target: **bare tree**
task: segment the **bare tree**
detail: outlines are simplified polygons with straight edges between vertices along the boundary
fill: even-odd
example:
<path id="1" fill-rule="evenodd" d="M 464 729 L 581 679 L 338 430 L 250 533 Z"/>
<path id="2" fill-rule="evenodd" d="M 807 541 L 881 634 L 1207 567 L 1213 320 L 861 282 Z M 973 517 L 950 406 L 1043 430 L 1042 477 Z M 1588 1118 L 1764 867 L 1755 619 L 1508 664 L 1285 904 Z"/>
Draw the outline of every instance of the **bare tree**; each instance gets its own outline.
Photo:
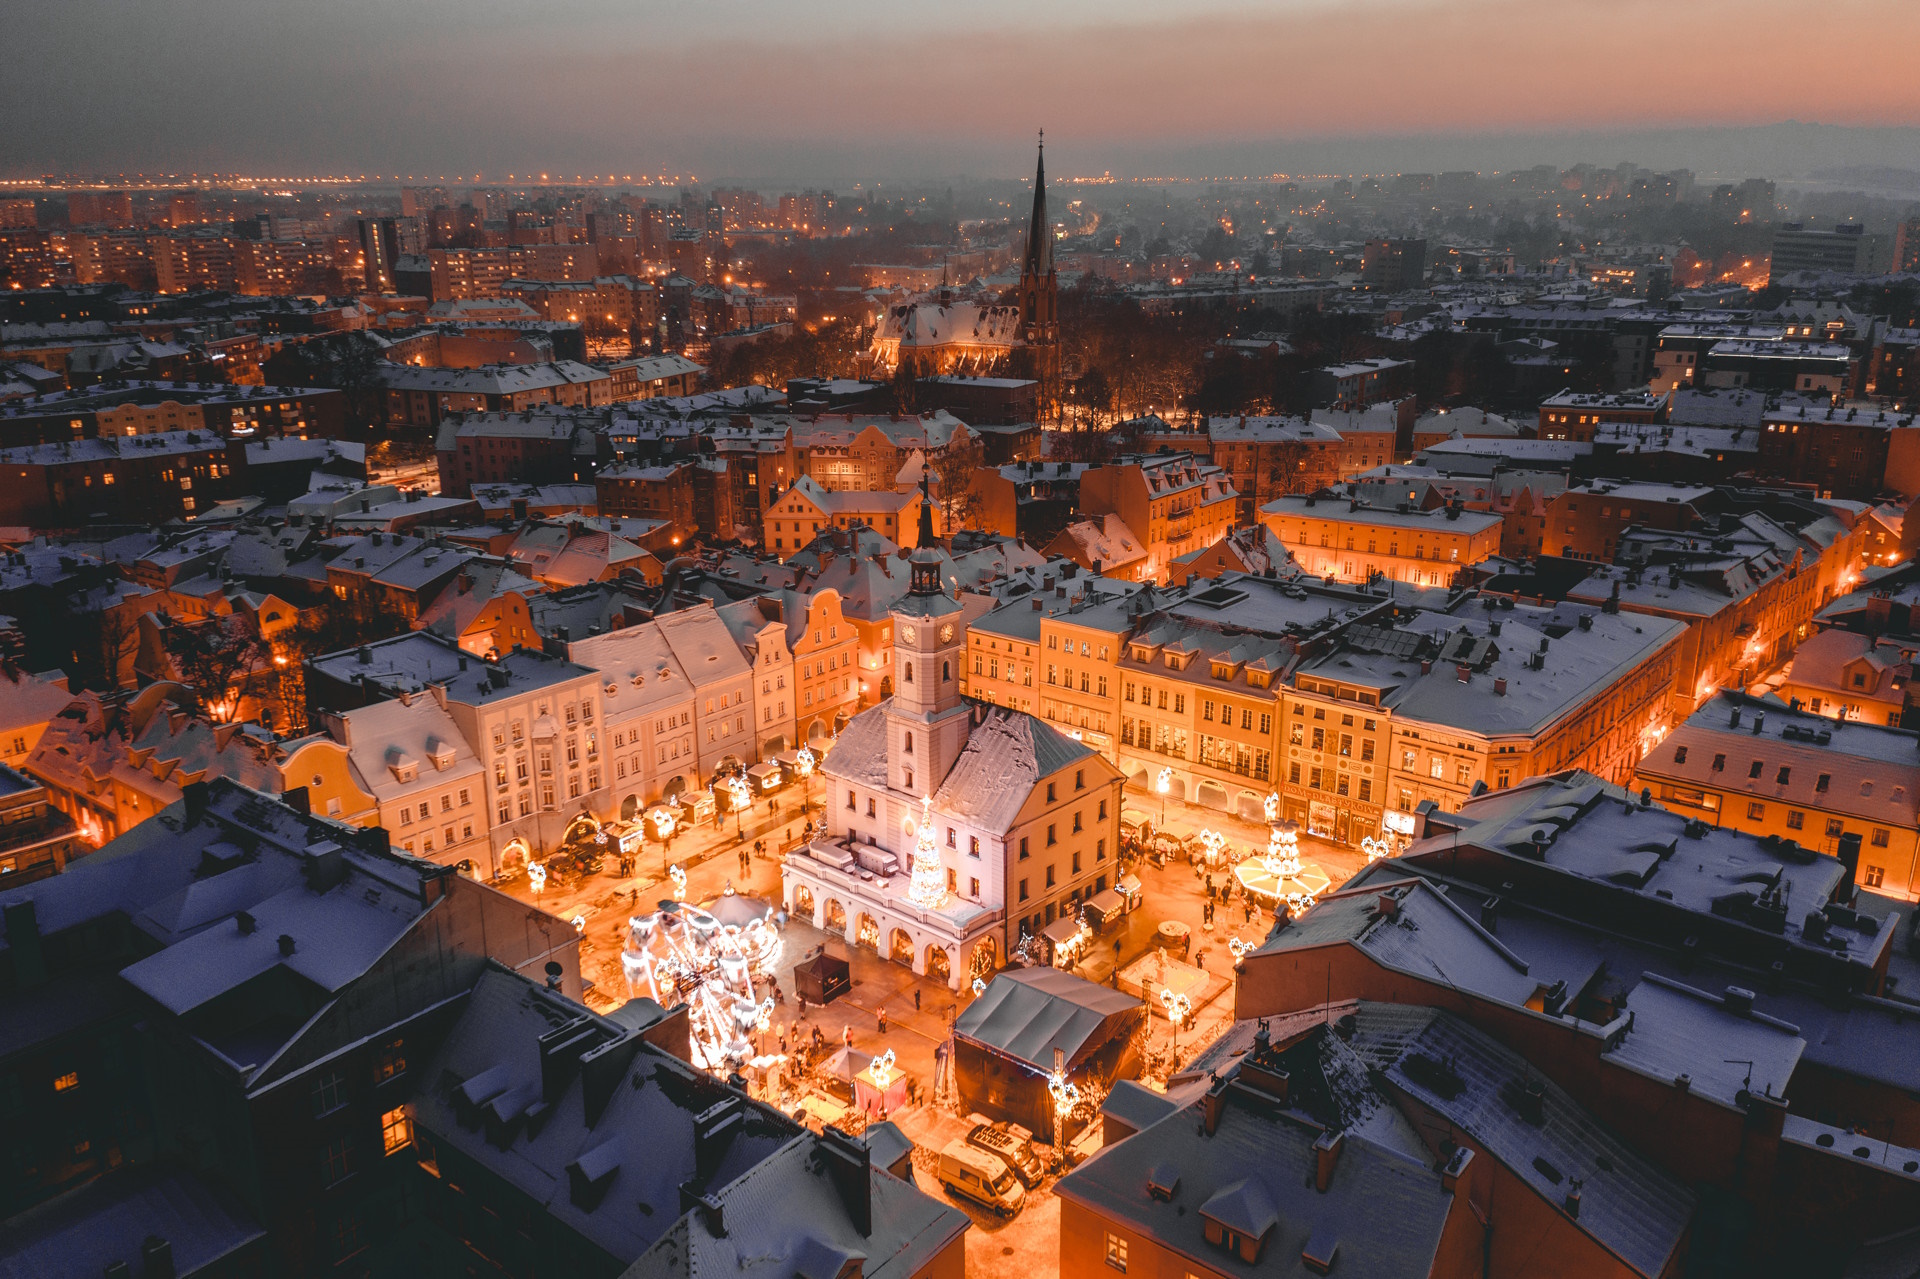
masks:
<path id="1" fill-rule="evenodd" d="M 216 722 L 230 722 L 239 710 L 242 693 L 269 662 L 270 650 L 244 617 L 230 614 L 193 625 L 175 624 L 166 629 L 164 644 L 180 677 L 194 688 L 208 717 Z"/>
<path id="2" fill-rule="evenodd" d="M 980 438 L 971 431 L 956 429 L 947 446 L 930 456 L 928 463 L 938 487 L 938 498 L 948 534 L 973 523 L 979 511 L 981 499 L 976 483 L 977 473 L 985 464 L 985 448 Z"/>

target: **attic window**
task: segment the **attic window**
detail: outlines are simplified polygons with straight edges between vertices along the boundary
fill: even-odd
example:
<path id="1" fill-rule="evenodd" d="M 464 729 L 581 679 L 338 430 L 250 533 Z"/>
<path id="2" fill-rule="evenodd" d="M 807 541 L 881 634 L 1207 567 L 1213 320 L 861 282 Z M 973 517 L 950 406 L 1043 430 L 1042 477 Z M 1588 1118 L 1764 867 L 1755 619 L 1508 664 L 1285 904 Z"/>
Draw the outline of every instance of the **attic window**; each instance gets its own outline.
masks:
<path id="1" fill-rule="evenodd" d="M 1686 745 L 1678 745 L 1675 750 L 1673 762 L 1677 764 L 1683 764 L 1687 761 L 1688 749 Z"/>

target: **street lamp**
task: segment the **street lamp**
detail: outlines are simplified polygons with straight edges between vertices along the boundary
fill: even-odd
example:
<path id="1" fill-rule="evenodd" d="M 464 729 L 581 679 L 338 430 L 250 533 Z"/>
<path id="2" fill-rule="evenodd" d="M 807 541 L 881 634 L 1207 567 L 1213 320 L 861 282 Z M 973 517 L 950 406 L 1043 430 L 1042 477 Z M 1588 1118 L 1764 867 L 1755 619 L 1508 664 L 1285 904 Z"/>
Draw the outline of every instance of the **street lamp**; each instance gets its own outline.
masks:
<path id="1" fill-rule="evenodd" d="M 1062 1049 L 1056 1047 L 1053 1051 L 1054 1065 L 1047 1084 L 1053 1099 L 1053 1150 L 1056 1166 L 1064 1165 L 1064 1123 L 1066 1118 L 1079 1103 L 1078 1087 L 1067 1078 L 1064 1065 L 1064 1054 Z"/>
<path id="2" fill-rule="evenodd" d="M 1172 771 L 1169 765 L 1161 769 L 1156 777 L 1155 788 L 1161 798 L 1161 829 L 1164 830 L 1166 825 L 1166 798 L 1170 791 L 1172 779 Z"/>
<path id="3" fill-rule="evenodd" d="M 751 794 L 746 778 L 737 774 L 724 784 L 731 797 L 736 817 L 737 838 L 744 839 L 743 820 L 742 813 L 751 803 Z"/>
<path id="4" fill-rule="evenodd" d="M 1171 1026 L 1171 1036 L 1170 1045 L 1175 1066 L 1178 1062 L 1177 1043 L 1178 1032 L 1182 1022 L 1192 1013 L 1192 1004 L 1190 998 L 1185 994 L 1163 987 L 1160 993 L 1161 1000 L 1166 1005 L 1167 1013 Z"/>
<path id="5" fill-rule="evenodd" d="M 663 876 L 666 874 L 667 858 L 670 848 L 670 839 L 677 825 L 675 818 L 665 807 L 659 807 L 649 816 L 654 826 L 659 840 L 662 844 Z"/>
<path id="6" fill-rule="evenodd" d="M 810 778 L 816 766 L 816 758 L 810 748 L 803 746 L 795 757 L 795 767 L 803 782 L 803 800 L 801 814 L 804 823 L 808 818 L 810 803 Z"/>

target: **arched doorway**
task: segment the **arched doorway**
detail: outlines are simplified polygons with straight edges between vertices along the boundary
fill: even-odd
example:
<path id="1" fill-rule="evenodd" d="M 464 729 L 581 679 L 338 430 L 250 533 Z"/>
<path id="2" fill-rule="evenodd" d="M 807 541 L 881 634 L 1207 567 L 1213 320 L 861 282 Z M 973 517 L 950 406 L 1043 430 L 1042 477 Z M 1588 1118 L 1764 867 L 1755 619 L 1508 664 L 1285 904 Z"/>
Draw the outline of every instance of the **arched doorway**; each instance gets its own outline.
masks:
<path id="1" fill-rule="evenodd" d="M 1238 795 L 1237 804 L 1239 816 L 1248 821 L 1258 823 L 1264 822 L 1265 814 L 1265 799 L 1251 791 L 1244 790 Z"/>
<path id="2" fill-rule="evenodd" d="M 815 900 L 812 890 L 805 885 L 798 885 L 795 890 L 794 901 L 794 913 L 809 922 L 813 919 L 815 907 Z"/>
<path id="3" fill-rule="evenodd" d="M 1202 781 L 1195 787 L 1195 799 L 1197 803 L 1224 812 L 1228 805 L 1228 796 L 1224 787 L 1211 781 Z"/>
<path id="4" fill-rule="evenodd" d="M 1149 789 L 1149 781 L 1145 766 L 1129 760 L 1124 766 L 1128 785 L 1135 786 L 1144 789 Z"/>
<path id="5" fill-rule="evenodd" d="M 880 696 L 884 699 L 893 695 L 893 682 L 890 674 L 882 677 L 880 683 Z"/>
<path id="6" fill-rule="evenodd" d="M 685 792 L 687 788 L 687 782 L 684 774 L 677 774 L 666 782 L 662 791 L 663 798 L 670 799 Z"/>
<path id="7" fill-rule="evenodd" d="M 620 821 L 632 821 L 638 814 L 641 808 L 639 797 L 634 794 L 628 794 L 622 801 L 619 811 Z"/>
<path id="8" fill-rule="evenodd" d="M 911 967 L 915 957 L 915 947 L 912 937 L 903 928 L 895 928 L 890 935 L 889 944 L 889 958 L 894 962 Z"/>
<path id="9" fill-rule="evenodd" d="M 763 757 L 776 755 L 788 749 L 787 737 L 783 734 L 776 734 L 765 742 L 762 748 Z"/>
<path id="10" fill-rule="evenodd" d="M 846 927 L 846 914 L 844 905 L 838 899 L 828 899 L 825 906 L 823 929 L 843 935 Z"/>
<path id="11" fill-rule="evenodd" d="M 944 947 L 930 944 L 926 949 L 925 974 L 928 978 L 944 983 L 950 983 L 951 969 L 948 953 Z"/>
<path id="12" fill-rule="evenodd" d="M 565 830 L 561 843 L 568 844 L 579 842 L 589 842 L 600 833 L 600 822 L 590 813 L 582 812 L 571 820 Z"/>
<path id="13" fill-rule="evenodd" d="M 986 936 L 974 946 L 969 961 L 969 976 L 975 978 L 984 978 L 990 976 L 998 967 L 997 941 L 991 936 Z"/>
<path id="14" fill-rule="evenodd" d="M 809 744 L 817 744 L 823 742 L 829 738 L 830 734 L 824 721 L 817 719 L 808 724 L 806 735 Z"/>
<path id="15" fill-rule="evenodd" d="M 881 930 L 876 920 L 869 914 L 863 912 L 857 921 L 855 937 L 855 943 L 878 952 L 881 944 Z"/>
<path id="16" fill-rule="evenodd" d="M 524 839 L 514 838 L 502 850 L 499 862 L 498 878 L 502 880 L 514 879 L 525 873 L 530 852 Z"/>

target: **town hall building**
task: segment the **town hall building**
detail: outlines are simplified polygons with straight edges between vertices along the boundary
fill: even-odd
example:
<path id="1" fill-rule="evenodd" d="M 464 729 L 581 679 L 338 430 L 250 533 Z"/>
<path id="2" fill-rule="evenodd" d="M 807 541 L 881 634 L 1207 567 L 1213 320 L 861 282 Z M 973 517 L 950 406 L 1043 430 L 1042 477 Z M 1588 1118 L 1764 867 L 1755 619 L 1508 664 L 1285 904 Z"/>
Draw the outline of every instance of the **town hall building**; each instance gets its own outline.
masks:
<path id="1" fill-rule="evenodd" d="M 942 557 L 934 543 L 930 505 L 922 504 L 909 592 L 894 609 L 893 697 L 850 720 L 819 771 L 826 781 L 825 830 L 783 858 L 783 896 L 787 911 L 954 987 L 1002 965 L 1014 948 L 1116 881 L 1123 774 L 1096 751 L 1027 713 L 973 703 L 959 692 L 967 635 L 961 605 L 941 589 Z"/>

